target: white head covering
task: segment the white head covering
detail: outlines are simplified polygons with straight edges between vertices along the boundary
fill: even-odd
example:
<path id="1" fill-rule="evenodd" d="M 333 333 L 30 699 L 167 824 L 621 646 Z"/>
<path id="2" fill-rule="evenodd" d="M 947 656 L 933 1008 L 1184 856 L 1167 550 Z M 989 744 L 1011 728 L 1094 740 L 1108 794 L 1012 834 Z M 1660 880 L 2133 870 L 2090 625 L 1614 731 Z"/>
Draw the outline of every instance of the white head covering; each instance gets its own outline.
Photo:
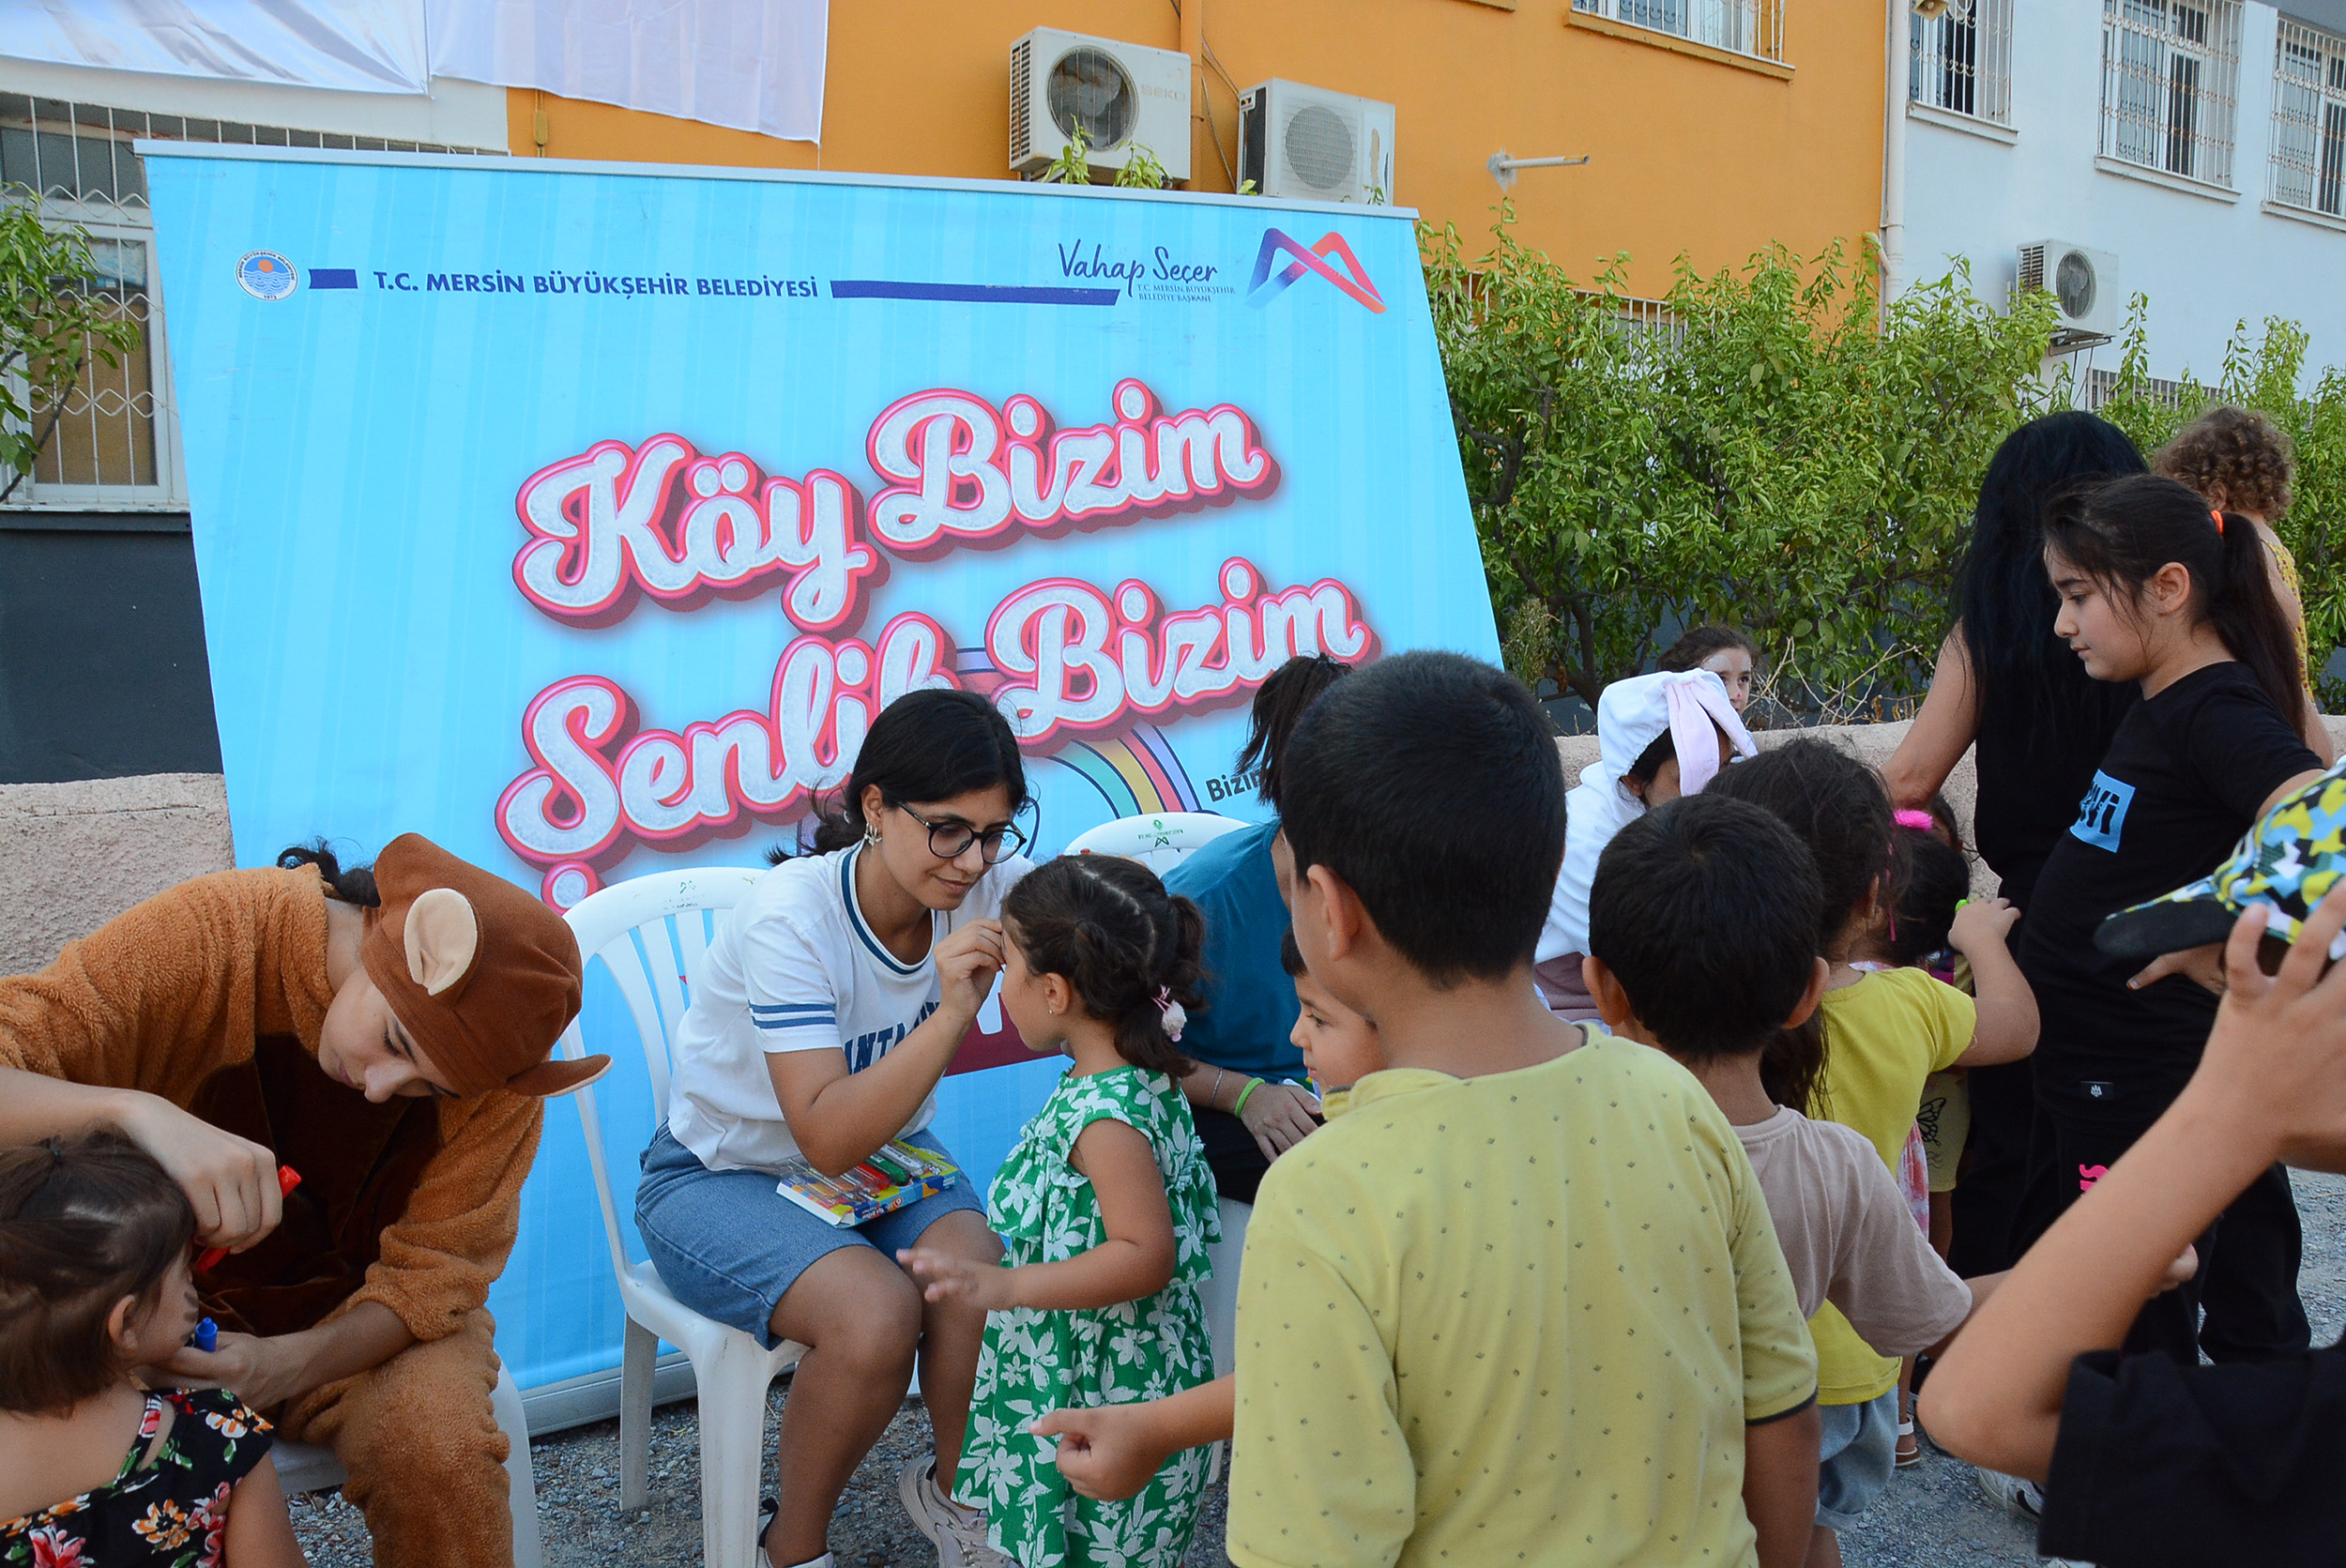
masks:
<path id="1" fill-rule="evenodd" d="M 1622 785 L 1623 778 L 1638 757 L 1667 731 L 1672 735 L 1683 795 L 1699 794 L 1718 771 L 1714 725 L 1730 739 L 1739 756 L 1756 755 L 1756 744 L 1734 709 L 1719 676 L 1706 669 L 1659 673 L 1616 681 L 1603 690 L 1598 706 L 1599 761 L 1584 769 L 1577 785 L 1567 795 L 1568 836 L 1561 870 L 1536 952 L 1536 962 L 1587 950 L 1588 900 L 1599 857 L 1616 831 L 1648 809 Z"/>

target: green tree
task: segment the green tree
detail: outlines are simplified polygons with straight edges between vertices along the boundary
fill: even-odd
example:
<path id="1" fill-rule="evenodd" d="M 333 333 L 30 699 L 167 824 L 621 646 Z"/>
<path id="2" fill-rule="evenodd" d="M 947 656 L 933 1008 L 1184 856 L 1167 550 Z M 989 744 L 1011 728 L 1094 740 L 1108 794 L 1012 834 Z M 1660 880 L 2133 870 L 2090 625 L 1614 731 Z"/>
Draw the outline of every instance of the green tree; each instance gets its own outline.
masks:
<path id="1" fill-rule="evenodd" d="M 53 434 L 69 396 L 93 354 L 111 367 L 140 342 L 137 324 L 118 318 L 112 303 L 91 285 L 95 271 L 85 230 L 74 225 L 53 227 L 42 223 L 32 192 L 17 188 L 0 194 L 0 500 L 8 499 L 31 471 L 38 454 Z M 16 388 L 20 378 L 26 391 L 21 400 Z"/>
<path id="2" fill-rule="evenodd" d="M 1661 312 L 1626 297 L 1622 257 L 1584 285 L 1514 239 L 1512 209 L 1502 207 L 1489 251 L 1468 262 L 1455 228 L 1422 233 L 1434 312 L 1485 563 L 1511 668 L 1593 701 L 1605 684 L 1642 668 L 1665 618 L 1731 620 L 1770 647 L 1775 699 L 1803 713 L 1844 716 L 1881 697 L 1921 691 L 1944 628 L 1952 556 L 1988 459 L 2012 425 L 2055 403 L 2063 389 L 2039 374 L 2054 315 L 2041 295 L 1995 311 L 1973 297 L 1962 271 L 1910 291 L 1883 313 L 1872 291 L 1870 258 L 1852 262 L 1837 248 L 1809 260 L 1772 248 L 1740 269 L 1701 276 L 1683 263 Z"/>

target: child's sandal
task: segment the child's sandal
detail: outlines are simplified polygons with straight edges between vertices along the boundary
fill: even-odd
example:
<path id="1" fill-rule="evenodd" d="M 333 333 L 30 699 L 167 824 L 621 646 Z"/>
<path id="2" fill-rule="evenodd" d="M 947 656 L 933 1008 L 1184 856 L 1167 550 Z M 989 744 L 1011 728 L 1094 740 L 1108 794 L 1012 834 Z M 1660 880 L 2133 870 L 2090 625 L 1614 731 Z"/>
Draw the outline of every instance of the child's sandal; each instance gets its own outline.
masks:
<path id="1" fill-rule="evenodd" d="M 1923 1458 L 1914 1423 L 1910 1417 L 1897 1423 L 1896 1444 L 1894 1450 L 1895 1464 L 1897 1469 L 1911 1468 L 1921 1463 Z"/>

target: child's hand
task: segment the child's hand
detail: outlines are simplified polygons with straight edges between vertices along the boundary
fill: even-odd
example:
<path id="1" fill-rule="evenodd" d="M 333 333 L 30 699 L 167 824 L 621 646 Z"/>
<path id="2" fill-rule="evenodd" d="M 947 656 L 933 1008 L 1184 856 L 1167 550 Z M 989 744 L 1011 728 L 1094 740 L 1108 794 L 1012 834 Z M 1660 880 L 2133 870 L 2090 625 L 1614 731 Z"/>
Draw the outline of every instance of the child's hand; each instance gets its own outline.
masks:
<path id="1" fill-rule="evenodd" d="M 2219 997 L 2225 991 L 2224 966 L 2225 944 L 2210 943 L 2202 946 L 2162 954 L 2127 982 L 2129 989 L 2140 989 L 2171 975 L 2180 974 Z"/>
<path id="2" fill-rule="evenodd" d="M 1072 1488 L 1081 1496 L 1099 1500 L 1121 1499 L 1137 1494 L 1154 1479 L 1172 1452 L 1154 1442 L 1155 1423 L 1151 1408 L 1145 1403 L 1079 1408 L 1054 1409 L 1034 1421 L 1028 1430 L 1037 1437 L 1059 1437 L 1057 1463 Z"/>
<path id="3" fill-rule="evenodd" d="M 2273 976 L 2262 973 L 2257 956 L 2267 929 L 2265 909 L 2253 906 L 2236 922 L 2225 950 L 2226 990 L 2199 1068 L 2185 1094 L 2197 1104 L 2215 1108 L 2258 1143 L 2257 1155 L 2323 1169 L 2346 1169 L 2346 966 L 2331 966 L 2327 951 L 2346 922 L 2346 881 L 2341 881 L 2320 902 Z"/>
<path id="4" fill-rule="evenodd" d="M 2020 911 L 2008 900 L 2000 897 L 1987 900 L 1970 900 L 1958 911 L 1950 929 L 1950 944 L 1970 958 L 1976 950 L 2003 943 L 2011 928 L 2020 919 Z"/>
<path id="5" fill-rule="evenodd" d="M 923 1247 L 899 1250 L 897 1260 L 923 1288 L 924 1299 L 930 1302 L 960 1301 L 990 1313 L 1017 1306 L 1011 1270 L 990 1263 L 981 1263 L 940 1250 Z"/>
<path id="6" fill-rule="evenodd" d="M 2197 1275 L 2199 1265 L 2199 1258 L 2195 1245 L 2186 1245 L 2184 1250 L 2168 1268 L 2160 1286 L 2160 1293 L 2171 1291 L 2188 1282 Z"/>

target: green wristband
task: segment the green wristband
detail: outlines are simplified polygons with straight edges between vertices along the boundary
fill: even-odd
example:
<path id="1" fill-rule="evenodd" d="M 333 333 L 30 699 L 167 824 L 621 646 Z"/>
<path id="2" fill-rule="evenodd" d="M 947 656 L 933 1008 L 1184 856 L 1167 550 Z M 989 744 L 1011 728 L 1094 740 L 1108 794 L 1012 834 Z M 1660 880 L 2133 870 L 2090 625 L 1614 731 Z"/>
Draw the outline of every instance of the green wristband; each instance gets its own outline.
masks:
<path id="1" fill-rule="evenodd" d="M 1234 1103 L 1231 1114 L 1235 1116 L 1242 1115 L 1243 1108 L 1248 1099 L 1257 1088 L 1260 1088 L 1263 1080 L 1257 1078 L 1250 1080 Z"/>

